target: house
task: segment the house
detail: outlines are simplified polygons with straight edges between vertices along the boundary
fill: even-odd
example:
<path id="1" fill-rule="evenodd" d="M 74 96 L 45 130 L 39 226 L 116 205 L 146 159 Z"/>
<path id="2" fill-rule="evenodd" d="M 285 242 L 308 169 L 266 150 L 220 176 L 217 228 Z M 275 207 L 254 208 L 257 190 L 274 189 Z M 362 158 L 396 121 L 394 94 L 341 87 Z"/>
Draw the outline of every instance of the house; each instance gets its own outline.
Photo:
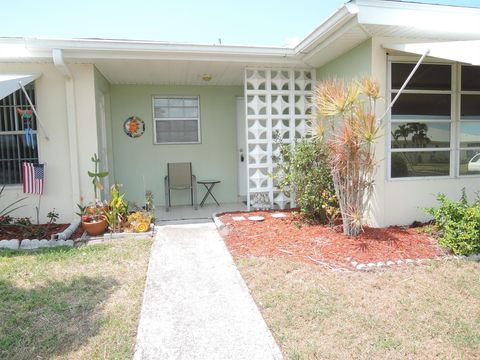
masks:
<path id="1" fill-rule="evenodd" d="M 33 134 L 38 146 L 26 145 L 23 126 L 14 107 L 29 108 L 23 89 L 10 89 L 15 92 L 0 100 L 0 182 L 7 184 L 5 195 L 7 201 L 21 196 L 20 162 L 27 160 L 45 162 L 45 190 L 42 200 L 42 217 L 54 207 L 61 215 L 63 221 L 71 220 L 80 198 L 91 200 L 94 191 L 86 172 L 92 169 L 91 156 L 98 152 L 103 170 L 110 171 L 104 185 L 121 182 L 130 199 L 142 203 L 145 189 L 152 190 L 159 205 L 164 204 L 163 180 L 167 162 L 192 162 L 196 177 L 222 180 L 214 193 L 220 202 L 235 202 L 264 192 L 275 206 L 290 206 L 292 201 L 277 190 L 269 175 L 273 166 L 271 156 L 277 149 L 272 137 L 277 131 L 286 142 L 305 135 L 311 111 L 309 98 L 317 82 L 333 77 L 347 79 L 369 74 L 378 81 L 385 101 L 378 108 L 379 117 L 385 112 L 395 97 L 400 94 L 387 116 L 377 148 L 378 166 L 375 192 L 369 217 L 373 225 L 405 224 L 427 218 L 421 208 L 435 204 L 434 194 L 442 192 L 456 199 L 464 186 L 470 195 L 479 189 L 479 169 L 469 164 L 480 150 L 480 9 L 392 1 L 354 0 L 345 4 L 293 48 L 252 46 L 206 45 L 145 41 L 86 39 L 0 38 L 0 72 L 3 86 L 20 79 L 36 108 L 42 127 L 33 125 Z M 127 137 L 125 123 L 134 116 L 143 133 L 140 137 Z M 16 215 L 33 216 L 37 197 L 29 196 L 30 205 Z M 179 194 L 173 199 L 176 204 L 189 202 Z M 414 69 L 413 75 L 403 90 L 403 85 Z"/>

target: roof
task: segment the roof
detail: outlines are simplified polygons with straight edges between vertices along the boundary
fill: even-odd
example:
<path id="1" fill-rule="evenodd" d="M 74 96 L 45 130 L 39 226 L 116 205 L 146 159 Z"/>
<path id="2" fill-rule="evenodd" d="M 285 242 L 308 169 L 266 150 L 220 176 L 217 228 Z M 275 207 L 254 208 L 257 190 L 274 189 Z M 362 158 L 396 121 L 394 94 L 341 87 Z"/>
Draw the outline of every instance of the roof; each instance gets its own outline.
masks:
<path id="1" fill-rule="evenodd" d="M 296 47 L 255 46 L 196 44 L 169 42 L 101 39 L 56 39 L 34 38 L 0 38 L 0 61 L 36 62 L 41 61 L 52 62 L 52 49 L 61 49 L 66 63 L 93 63 L 112 83 L 131 83 L 133 79 L 141 78 L 141 72 L 146 62 L 161 72 L 167 73 L 173 65 L 181 71 L 192 67 L 199 71 L 224 74 L 225 79 L 214 84 L 230 85 L 243 83 L 243 69 L 247 66 L 300 67 L 320 67 L 368 39 L 373 37 L 400 38 L 426 42 L 480 39 L 480 9 L 395 1 L 365 0 L 352 0 L 342 6 L 302 40 Z M 126 77 L 119 76 L 117 69 L 129 65 L 129 74 L 121 71 Z M 192 83 L 191 79 L 186 79 L 186 83 Z"/>

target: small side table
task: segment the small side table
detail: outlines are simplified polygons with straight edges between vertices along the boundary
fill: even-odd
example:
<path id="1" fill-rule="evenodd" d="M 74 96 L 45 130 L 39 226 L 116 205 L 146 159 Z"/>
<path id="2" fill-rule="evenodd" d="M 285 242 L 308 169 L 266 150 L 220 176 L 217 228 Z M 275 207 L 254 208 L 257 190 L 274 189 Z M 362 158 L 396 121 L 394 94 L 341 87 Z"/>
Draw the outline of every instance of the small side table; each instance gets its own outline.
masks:
<path id="1" fill-rule="evenodd" d="M 212 192 L 213 189 L 215 185 L 221 182 L 220 180 L 199 180 L 198 179 L 197 184 L 202 184 L 205 186 L 206 190 L 207 191 L 200 204 L 200 205 L 202 208 L 208 196 L 211 196 L 214 200 L 218 206 L 220 205 L 214 196 Z"/>

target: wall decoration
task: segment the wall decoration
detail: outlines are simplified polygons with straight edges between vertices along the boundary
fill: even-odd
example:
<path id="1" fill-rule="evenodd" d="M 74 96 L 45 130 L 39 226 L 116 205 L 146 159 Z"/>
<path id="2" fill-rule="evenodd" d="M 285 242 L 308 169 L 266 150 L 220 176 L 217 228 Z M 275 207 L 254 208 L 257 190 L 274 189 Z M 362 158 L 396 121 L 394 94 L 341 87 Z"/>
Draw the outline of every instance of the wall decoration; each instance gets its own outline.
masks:
<path id="1" fill-rule="evenodd" d="M 143 120 L 135 116 L 130 116 L 124 123 L 123 127 L 125 132 L 127 136 L 134 138 L 138 138 L 139 137 L 144 133 L 145 129 L 145 124 Z"/>
<path id="2" fill-rule="evenodd" d="M 25 143 L 27 147 L 31 147 L 33 150 L 35 147 L 35 139 L 33 135 L 32 125 L 32 121 L 33 111 L 31 107 L 27 110 L 21 110 L 23 109 L 16 107 L 16 111 L 24 122 L 25 139 Z"/>

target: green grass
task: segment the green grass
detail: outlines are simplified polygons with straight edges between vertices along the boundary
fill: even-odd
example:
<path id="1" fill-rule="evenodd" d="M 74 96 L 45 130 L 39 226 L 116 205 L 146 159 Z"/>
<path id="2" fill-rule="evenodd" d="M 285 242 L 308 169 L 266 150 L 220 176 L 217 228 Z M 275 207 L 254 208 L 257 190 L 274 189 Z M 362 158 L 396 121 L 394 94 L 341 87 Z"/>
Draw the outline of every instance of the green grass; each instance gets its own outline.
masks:
<path id="1" fill-rule="evenodd" d="M 251 258 L 237 258 L 237 264 L 279 345 L 287 359 L 479 359 L 480 349 L 480 264 L 469 261 L 434 262 L 430 265 L 408 266 L 372 272 L 335 273 L 322 270 L 315 267 L 281 259 Z"/>
<path id="2" fill-rule="evenodd" d="M 76 248 L 59 248 L 28 252 L 0 251 L 0 359 L 128 359 L 132 357 L 151 243 L 150 239 L 130 239 L 105 245 L 95 245 Z"/>

